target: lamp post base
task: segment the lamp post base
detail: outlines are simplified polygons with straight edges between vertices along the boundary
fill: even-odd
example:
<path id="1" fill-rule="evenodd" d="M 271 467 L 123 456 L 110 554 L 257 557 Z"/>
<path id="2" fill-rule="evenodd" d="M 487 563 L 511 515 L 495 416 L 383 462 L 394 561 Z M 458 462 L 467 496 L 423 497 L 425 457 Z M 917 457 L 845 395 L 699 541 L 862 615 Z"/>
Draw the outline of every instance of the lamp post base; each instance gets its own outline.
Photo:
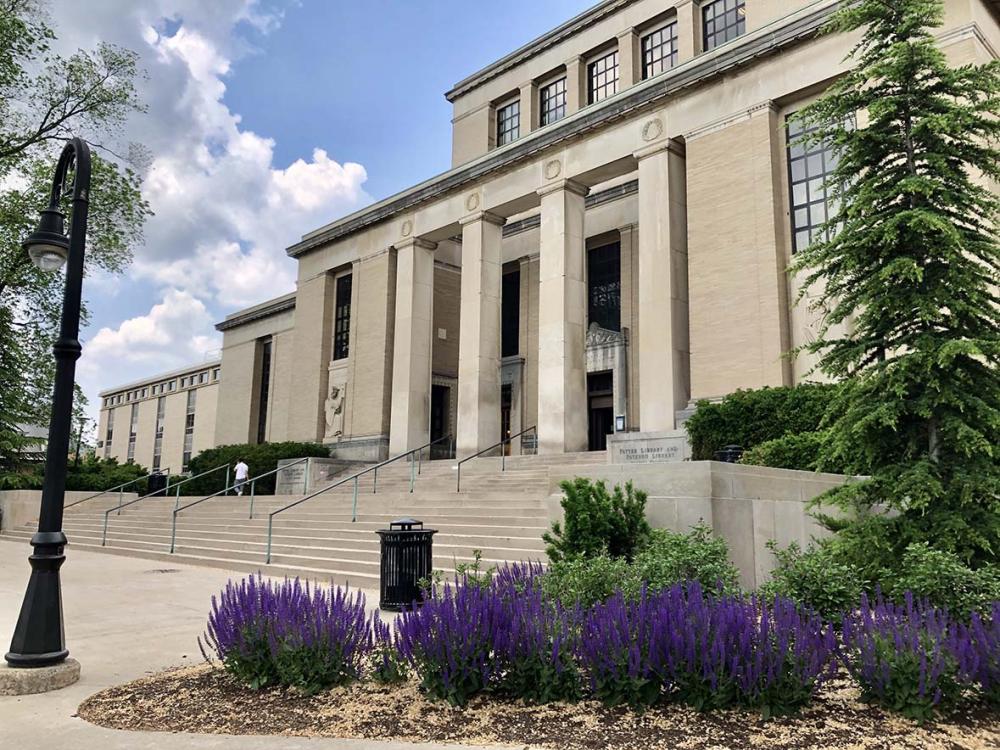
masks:
<path id="1" fill-rule="evenodd" d="M 36 694 L 58 690 L 73 684 L 79 680 L 81 671 L 80 663 L 73 659 L 66 659 L 52 666 L 33 669 L 17 669 L 0 664 L 0 696 L 12 696 Z"/>
<path id="2" fill-rule="evenodd" d="M 63 629 L 60 569 L 65 560 L 63 552 L 67 540 L 62 531 L 56 532 L 37 532 L 30 541 L 35 550 L 29 559 L 32 570 L 9 651 L 4 657 L 10 667 L 18 669 L 33 669 L 50 667 L 64 661 L 68 656 Z"/>

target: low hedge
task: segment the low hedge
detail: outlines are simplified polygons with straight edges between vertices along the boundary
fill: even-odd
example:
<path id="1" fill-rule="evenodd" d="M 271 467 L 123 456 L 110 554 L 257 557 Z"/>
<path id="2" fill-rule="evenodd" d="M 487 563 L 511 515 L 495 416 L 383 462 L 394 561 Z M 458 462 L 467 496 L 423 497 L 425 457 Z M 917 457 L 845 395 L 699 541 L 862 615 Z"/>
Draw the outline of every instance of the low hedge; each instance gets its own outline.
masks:
<path id="1" fill-rule="evenodd" d="M 777 468 L 814 471 L 819 469 L 819 459 L 828 435 L 827 431 L 818 431 L 791 434 L 772 440 L 766 441 L 746 451 L 740 459 L 740 463 Z M 823 470 L 842 473 L 841 468 L 824 465 Z"/>
<path id="2" fill-rule="evenodd" d="M 92 454 L 80 459 L 79 466 L 71 458 L 68 463 L 65 489 L 69 491 L 82 491 L 99 492 L 145 476 L 149 473 L 148 469 L 132 462 L 120 463 L 115 458 L 99 459 Z M 42 489 L 44 482 L 44 464 L 40 464 L 15 473 L 0 475 L 0 489 Z M 126 491 L 144 494 L 146 490 L 146 481 L 142 480 L 128 487 Z"/>
<path id="3" fill-rule="evenodd" d="M 248 465 L 250 478 L 276 469 L 279 460 L 312 457 L 329 458 L 329 448 L 317 443 L 297 442 L 282 442 L 276 443 L 224 445 L 205 450 L 190 460 L 189 472 L 193 476 L 222 465 L 234 466 L 240 458 Z M 181 486 L 181 493 L 187 495 L 208 495 L 224 489 L 226 480 L 226 472 L 222 470 L 193 480 Z M 272 474 L 256 483 L 255 493 L 261 495 L 274 494 L 276 475 Z M 230 482 L 234 481 L 234 475 L 230 471 Z"/>
<path id="4" fill-rule="evenodd" d="M 719 402 L 700 401 L 696 411 L 685 424 L 691 442 L 693 458 L 697 460 L 711 460 L 715 453 L 727 445 L 734 444 L 749 450 L 764 443 L 793 435 L 817 431 L 838 389 L 838 385 L 816 384 L 804 384 L 795 387 L 769 388 L 736 391 Z"/>

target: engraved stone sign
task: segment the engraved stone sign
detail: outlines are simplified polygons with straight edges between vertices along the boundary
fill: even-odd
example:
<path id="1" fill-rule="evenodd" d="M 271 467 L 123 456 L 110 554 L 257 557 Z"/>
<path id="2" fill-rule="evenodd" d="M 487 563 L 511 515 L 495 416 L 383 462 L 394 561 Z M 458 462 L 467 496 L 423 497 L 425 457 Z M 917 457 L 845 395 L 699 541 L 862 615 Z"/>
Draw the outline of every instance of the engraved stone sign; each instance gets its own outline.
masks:
<path id="1" fill-rule="evenodd" d="M 685 430 L 676 430 L 663 432 L 633 432 L 617 433 L 608 437 L 609 461 L 616 464 L 642 464 L 686 461 L 690 459 L 690 448 Z"/>

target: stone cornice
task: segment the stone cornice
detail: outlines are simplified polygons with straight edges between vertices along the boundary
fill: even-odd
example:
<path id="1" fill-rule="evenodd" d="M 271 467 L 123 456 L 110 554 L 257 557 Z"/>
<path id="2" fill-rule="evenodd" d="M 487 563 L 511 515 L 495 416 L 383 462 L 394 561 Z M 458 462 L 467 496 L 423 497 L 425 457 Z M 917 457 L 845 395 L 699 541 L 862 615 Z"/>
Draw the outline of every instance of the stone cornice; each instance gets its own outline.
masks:
<path id="1" fill-rule="evenodd" d="M 703 54 L 659 76 L 632 87 L 600 104 L 590 106 L 558 122 L 493 151 L 474 161 L 451 170 L 309 234 L 286 250 L 289 257 L 298 257 L 328 243 L 355 233 L 424 202 L 434 199 L 536 155 L 543 150 L 646 108 L 683 89 L 703 83 L 732 68 L 815 35 L 841 2 L 834 2 L 793 17 L 781 26 L 756 30 L 743 38 L 712 52 Z"/>
<path id="2" fill-rule="evenodd" d="M 633 4 L 637 0 L 607 0 L 589 9 L 484 68 L 458 82 L 444 95 L 450 102 L 482 85 L 510 69 L 519 65 L 555 45 L 591 26 L 621 9 Z"/>
<path id="3" fill-rule="evenodd" d="M 216 330 L 223 332 L 247 324 L 251 322 L 269 317 L 295 308 L 296 302 L 295 295 L 290 295 L 259 306 L 244 312 L 236 314 L 215 325 Z"/>

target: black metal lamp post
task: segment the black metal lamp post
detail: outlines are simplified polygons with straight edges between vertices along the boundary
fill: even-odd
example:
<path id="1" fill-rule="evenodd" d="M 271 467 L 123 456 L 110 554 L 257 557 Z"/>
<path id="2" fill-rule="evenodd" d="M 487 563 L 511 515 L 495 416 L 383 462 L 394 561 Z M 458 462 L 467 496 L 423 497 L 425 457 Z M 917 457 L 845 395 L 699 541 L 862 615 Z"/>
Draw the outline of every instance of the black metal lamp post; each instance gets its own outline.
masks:
<path id="1" fill-rule="evenodd" d="M 30 541 L 35 551 L 29 558 L 32 572 L 6 660 L 11 667 L 33 668 L 50 666 L 64 661 L 68 655 L 65 644 L 59 571 L 65 559 L 63 552 L 67 541 L 62 529 L 63 509 L 68 455 L 72 424 L 72 409 L 76 360 L 82 351 L 78 340 L 91 167 L 89 148 L 80 138 L 73 138 L 66 145 L 60 157 L 53 180 L 49 206 L 41 212 L 40 227 L 22 243 L 33 263 L 42 270 L 55 271 L 68 262 L 59 337 L 54 346 L 56 373 L 38 529 Z M 60 200 L 70 187 L 72 191 L 72 212 L 69 238 L 64 233 L 64 215 L 60 210 Z M 71 168 L 74 176 L 71 186 L 67 184 Z"/>

